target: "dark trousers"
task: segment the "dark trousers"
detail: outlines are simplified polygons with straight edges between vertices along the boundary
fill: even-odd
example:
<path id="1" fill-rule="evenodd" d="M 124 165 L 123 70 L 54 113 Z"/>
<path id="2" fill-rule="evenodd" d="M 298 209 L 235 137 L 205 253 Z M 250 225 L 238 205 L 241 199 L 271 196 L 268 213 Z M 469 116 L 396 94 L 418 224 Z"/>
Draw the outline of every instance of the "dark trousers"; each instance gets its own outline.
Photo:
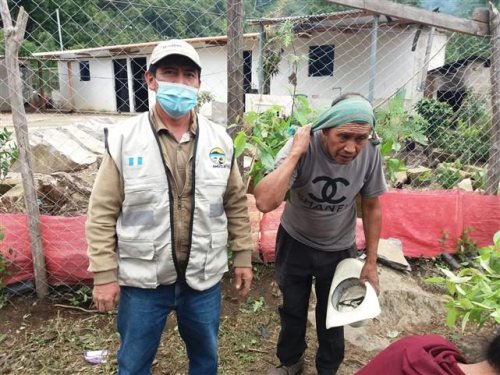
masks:
<path id="1" fill-rule="evenodd" d="M 307 345 L 305 340 L 309 302 L 312 284 L 314 280 L 317 301 L 315 313 L 316 321 L 316 330 L 318 341 L 318 349 L 316 355 L 316 367 L 319 375 L 334 375 L 344 358 L 344 336 L 343 327 L 326 329 L 326 317 L 329 292 L 334 273 L 338 263 L 344 259 L 354 256 L 354 248 L 332 252 L 318 250 L 305 245 L 292 238 L 280 224 L 277 235 L 276 246 L 276 258 L 275 262 L 278 282 L 283 298 L 283 303 L 279 308 L 281 320 L 281 328 L 277 348 L 277 355 L 282 364 L 291 365 L 297 362 L 305 351 Z"/>

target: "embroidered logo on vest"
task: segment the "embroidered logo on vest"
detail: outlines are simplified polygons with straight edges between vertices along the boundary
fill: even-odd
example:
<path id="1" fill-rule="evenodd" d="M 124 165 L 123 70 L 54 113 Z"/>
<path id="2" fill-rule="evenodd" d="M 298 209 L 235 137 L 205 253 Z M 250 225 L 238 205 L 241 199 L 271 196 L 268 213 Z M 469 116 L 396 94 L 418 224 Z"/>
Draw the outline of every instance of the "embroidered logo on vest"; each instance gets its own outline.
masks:
<path id="1" fill-rule="evenodd" d="M 210 151 L 209 156 L 214 165 L 212 166 L 215 168 L 229 168 L 229 166 L 225 166 L 226 159 L 226 155 L 223 149 L 219 147 L 215 147 Z"/>

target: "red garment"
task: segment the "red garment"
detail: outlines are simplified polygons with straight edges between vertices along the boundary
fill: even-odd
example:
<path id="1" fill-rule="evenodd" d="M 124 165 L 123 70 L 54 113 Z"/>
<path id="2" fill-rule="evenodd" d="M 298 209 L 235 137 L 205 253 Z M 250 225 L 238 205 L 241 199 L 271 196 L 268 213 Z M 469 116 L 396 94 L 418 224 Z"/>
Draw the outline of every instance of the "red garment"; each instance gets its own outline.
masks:
<path id="1" fill-rule="evenodd" d="M 425 335 L 421 336 L 408 336 L 393 343 L 370 361 L 369 363 L 356 373 L 356 375 L 465 375 L 462 370 L 458 367 L 457 362 L 466 363 L 463 357 L 459 351 L 451 342 L 437 335 Z"/>

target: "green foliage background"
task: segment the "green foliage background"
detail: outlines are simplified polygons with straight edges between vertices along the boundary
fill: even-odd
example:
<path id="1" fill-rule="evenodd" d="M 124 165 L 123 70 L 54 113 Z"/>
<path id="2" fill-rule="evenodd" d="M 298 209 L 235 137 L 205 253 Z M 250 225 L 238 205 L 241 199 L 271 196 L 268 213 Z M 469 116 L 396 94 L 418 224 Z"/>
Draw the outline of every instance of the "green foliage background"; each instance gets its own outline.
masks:
<path id="1" fill-rule="evenodd" d="M 9 0 L 8 4 L 13 20 L 17 17 L 19 7 L 23 6 L 30 16 L 27 27 L 25 41 L 22 47 L 21 55 L 27 56 L 32 52 L 45 52 L 59 49 L 56 10 L 59 9 L 62 31 L 62 37 L 65 49 L 88 48 L 102 46 L 146 42 L 175 37 L 181 38 L 225 35 L 227 27 L 227 0 L 178 0 L 174 2 L 169 0 L 89 0 L 84 2 L 73 0 Z M 244 0 L 245 18 L 297 16 L 325 13 L 349 9 L 323 0 L 310 0 L 303 2 L 292 0 Z M 447 48 L 448 62 L 473 55 L 489 57 L 488 39 L 454 35 Z M 455 15 L 470 18 L 473 7 L 488 7 L 488 0 L 461 0 L 453 10 Z M 428 9 L 435 5 L 445 3 L 435 0 L 397 0 L 396 2 Z M 0 43 L 0 54 L 4 52 L 4 45 Z M 498 7 L 500 0 L 494 0 L 493 3 Z M 442 6 L 444 12 L 450 7 Z"/>

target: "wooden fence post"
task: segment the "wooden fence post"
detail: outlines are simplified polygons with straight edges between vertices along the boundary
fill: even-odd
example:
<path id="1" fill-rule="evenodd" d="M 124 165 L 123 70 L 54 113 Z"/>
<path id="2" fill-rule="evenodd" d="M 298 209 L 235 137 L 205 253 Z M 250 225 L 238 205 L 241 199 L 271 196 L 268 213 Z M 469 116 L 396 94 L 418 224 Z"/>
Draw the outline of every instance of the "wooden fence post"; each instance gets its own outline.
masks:
<path id="1" fill-rule="evenodd" d="M 24 37 L 28 16 L 24 8 L 20 7 L 16 25 L 13 26 L 12 21 L 6 0 L 0 0 L 0 10 L 4 27 L 5 41 L 5 57 L 8 80 L 10 102 L 19 153 L 19 159 L 23 184 L 26 213 L 28 218 L 36 291 L 38 298 L 45 298 L 48 294 L 48 284 L 40 230 L 40 215 L 38 207 L 34 178 L 31 166 L 27 120 L 23 101 L 21 76 L 19 66 L 18 54 Z"/>
<path id="2" fill-rule="evenodd" d="M 235 135 L 239 132 L 243 123 L 244 107 L 243 70 L 243 45 L 244 41 L 243 34 L 243 23 L 244 11 L 243 0 L 228 0 L 227 5 L 228 26 L 227 35 L 227 85 L 228 89 L 227 100 L 227 125 L 236 124 L 240 125 L 229 130 L 229 135 L 234 139 Z M 237 160 L 237 164 L 245 182 L 243 159 L 243 154 Z"/>
<path id="3" fill-rule="evenodd" d="M 243 91 L 243 11 L 243 0 L 228 0 L 227 9 L 228 7 L 228 28 L 227 35 L 228 39 L 227 50 L 227 65 L 228 93 L 227 124 L 241 123 L 242 117 L 244 112 Z M 237 128 L 230 132 L 231 135 L 236 134 L 239 129 Z"/>
<path id="4" fill-rule="evenodd" d="M 500 14 L 490 1 L 490 20 L 491 48 L 492 52 L 491 57 L 490 78 L 491 76 L 491 93 L 492 115 L 491 140 L 488 168 L 486 183 L 486 193 L 493 195 L 497 193 L 500 180 Z"/>

